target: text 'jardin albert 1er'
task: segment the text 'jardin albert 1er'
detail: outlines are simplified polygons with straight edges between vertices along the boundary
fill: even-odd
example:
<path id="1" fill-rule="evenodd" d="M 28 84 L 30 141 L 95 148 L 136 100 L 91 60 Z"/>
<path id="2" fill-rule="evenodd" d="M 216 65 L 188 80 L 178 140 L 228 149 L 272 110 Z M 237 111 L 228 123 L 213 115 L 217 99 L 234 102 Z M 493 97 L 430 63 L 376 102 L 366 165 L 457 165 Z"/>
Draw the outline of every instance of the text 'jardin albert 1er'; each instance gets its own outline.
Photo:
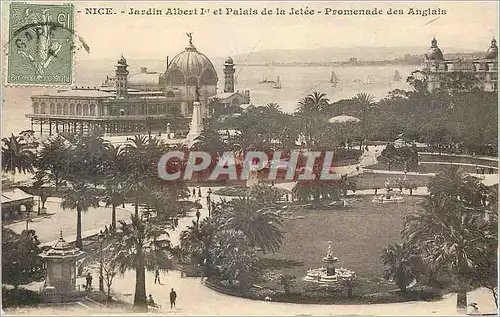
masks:
<path id="1" fill-rule="evenodd" d="M 396 9 L 392 8 L 384 9 L 375 8 L 345 9 L 340 9 L 328 7 L 320 9 L 311 8 L 307 6 L 301 7 L 293 7 L 285 9 L 279 7 L 271 8 L 256 9 L 251 7 L 231 7 L 209 8 L 202 8 L 204 7 L 186 9 L 179 7 L 173 7 L 164 9 L 152 8 L 143 9 L 129 8 L 127 11 L 123 10 L 119 13 L 130 15 L 144 15 L 148 16 L 155 15 L 184 16 L 199 16 L 214 15 L 219 16 L 223 15 L 242 16 L 248 16 L 265 15 L 269 16 L 276 15 L 303 15 L 312 16 L 316 15 L 333 16 L 369 16 L 392 15 L 417 15 L 421 16 L 438 15 L 446 15 L 446 10 L 439 8 L 416 8 L 412 7 L 405 9 Z M 85 9 L 85 14 L 98 15 L 117 14 L 112 8 L 104 7 L 90 7 Z"/>

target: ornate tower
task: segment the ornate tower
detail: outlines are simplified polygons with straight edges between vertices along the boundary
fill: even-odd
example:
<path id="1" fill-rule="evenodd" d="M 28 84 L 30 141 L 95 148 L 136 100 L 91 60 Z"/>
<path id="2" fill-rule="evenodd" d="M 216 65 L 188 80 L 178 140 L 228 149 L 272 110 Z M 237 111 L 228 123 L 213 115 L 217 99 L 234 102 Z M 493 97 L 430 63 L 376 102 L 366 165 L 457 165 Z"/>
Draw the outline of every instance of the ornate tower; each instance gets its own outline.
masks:
<path id="1" fill-rule="evenodd" d="M 225 62 L 223 71 L 225 76 L 225 81 L 224 92 L 228 93 L 233 93 L 234 91 L 234 84 L 235 80 L 234 75 L 235 72 L 234 65 L 233 61 L 231 57 L 228 57 Z"/>
<path id="2" fill-rule="evenodd" d="M 115 73 L 116 93 L 116 98 L 126 98 L 127 96 L 127 90 L 128 84 L 127 77 L 129 73 L 127 69 L 128 66 L 126 60 L 122 55 L 120 59 L 118 61 L 116 67 Z"/>

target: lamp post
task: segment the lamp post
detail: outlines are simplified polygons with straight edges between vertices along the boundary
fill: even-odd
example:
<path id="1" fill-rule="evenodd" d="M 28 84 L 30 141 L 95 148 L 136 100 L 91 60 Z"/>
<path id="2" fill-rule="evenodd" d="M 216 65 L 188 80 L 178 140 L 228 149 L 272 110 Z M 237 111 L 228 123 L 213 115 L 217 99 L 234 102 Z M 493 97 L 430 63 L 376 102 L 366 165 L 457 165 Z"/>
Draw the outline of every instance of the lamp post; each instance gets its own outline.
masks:
<path id="1" fill-rule="evenodd" d="M 98 234 L 98 239 L 100 242 L 100 259 L 99 278 L 99 290 L 100 292 L 104 292 L 104 286 L 103 267 L 103 260 L 104 262 L 103 255 L 103 249 L 104 235 L 102 231 Z"/>

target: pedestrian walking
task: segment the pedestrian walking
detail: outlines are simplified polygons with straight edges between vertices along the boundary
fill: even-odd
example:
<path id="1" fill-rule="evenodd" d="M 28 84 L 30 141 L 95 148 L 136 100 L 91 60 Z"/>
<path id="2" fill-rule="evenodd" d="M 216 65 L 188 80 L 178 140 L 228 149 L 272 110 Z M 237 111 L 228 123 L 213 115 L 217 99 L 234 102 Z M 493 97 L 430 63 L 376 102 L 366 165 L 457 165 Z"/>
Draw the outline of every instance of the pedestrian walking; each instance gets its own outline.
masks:
<path id="1" fill-rule="evenodd" d="M 198 197 L 201 198 L 202 198 L 201 188 L 198 186 Z"/>
<path id="2" fill-rule="evenodd" d="M 160 274 L 158 269 L 156 269 L 155 272 L 155 279 L 154 281 L 155 285 L 158 280 L 158 284 L 161 284 L 160 278 Z"/>
<path id="3" fill-rule="evenodd" d="M 197 221 L 198 223 L 200 218 L 201 216 L 201 212 L 200 214 L 199 208 L 196 213 Z"/>
<path id="4" fill-rule="evenodd" d="M 171 308 L 175 308 L 176 301 L 177 295 L 173 288 L 172 287 L 170 294 L 170 302 Z"/>
<path id="5" fill-rule="evenodd" d="M 212 191 L 210 187 L 208 190 L 208 193 L 209 195 L 212 194 Z"/>
<path id="6" fill-rule="evenodd" d="M 174 219 L 174 223 L 175 227 L 178 227 L 179 223 L 179 221 L 178 217 L 175 217 Z"/>
<path id="7" fill-rule="evenodd" d="M 196 190 L 194 187 L 192 191 L 192 196 L 195 197 L 196 195 Z"/>
<path id="8" fill-rule="evenodd" d="M 90 292 L 92 289 L 92 276 L 90 272 L 88 272 L 86 278 L 86 290 Z"/>

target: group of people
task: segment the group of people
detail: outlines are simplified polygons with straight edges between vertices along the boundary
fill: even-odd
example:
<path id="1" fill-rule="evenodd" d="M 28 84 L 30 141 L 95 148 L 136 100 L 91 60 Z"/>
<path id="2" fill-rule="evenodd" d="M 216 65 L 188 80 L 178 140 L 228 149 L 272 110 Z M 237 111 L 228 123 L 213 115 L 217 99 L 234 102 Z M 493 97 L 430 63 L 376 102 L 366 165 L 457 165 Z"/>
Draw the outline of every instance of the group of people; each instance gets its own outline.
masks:
<path id="1" fill-rule="evenodd" d="M 170 307 L 171 309 L 175 308 L 176 304 L 177 294 L 173 288 L 172 288 L 169 295 L 170 297 Z M 154 308 L 158 308 L 160 307 L 154 300 L 151 294 L 150 293 L 148 299 L 147 303 L 149 307 L 150 306 Z"/>

